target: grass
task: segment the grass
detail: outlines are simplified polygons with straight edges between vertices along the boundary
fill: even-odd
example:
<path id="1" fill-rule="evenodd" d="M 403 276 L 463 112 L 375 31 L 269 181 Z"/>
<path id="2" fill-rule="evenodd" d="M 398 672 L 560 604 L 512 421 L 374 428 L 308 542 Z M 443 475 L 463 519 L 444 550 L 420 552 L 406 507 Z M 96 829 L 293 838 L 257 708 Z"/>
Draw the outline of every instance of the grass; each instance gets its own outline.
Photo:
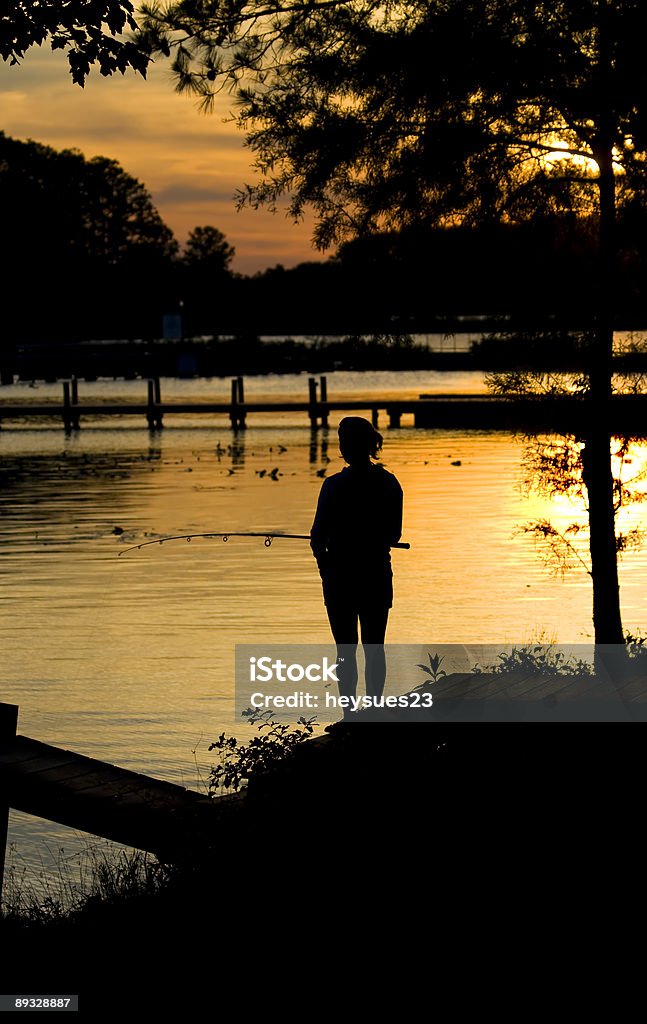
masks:
<path id="1" fill-rule="evenodd" d="M 34 870 L 33 866 L 23 861 L 14 843 L 7 848 L 2 909 L 2 923 L 29 925 L 46 924 L 65 920 L 82 913 L 99 904 L 110 904 L 158 892 L 163 884 L 165 870 L 152 855 L 139 851 L 107 846 L 88 839 L 80 851 L 68 856 L 63 848 L 57 851 L 53 870 L 41 857 L 40 869 Z"/>

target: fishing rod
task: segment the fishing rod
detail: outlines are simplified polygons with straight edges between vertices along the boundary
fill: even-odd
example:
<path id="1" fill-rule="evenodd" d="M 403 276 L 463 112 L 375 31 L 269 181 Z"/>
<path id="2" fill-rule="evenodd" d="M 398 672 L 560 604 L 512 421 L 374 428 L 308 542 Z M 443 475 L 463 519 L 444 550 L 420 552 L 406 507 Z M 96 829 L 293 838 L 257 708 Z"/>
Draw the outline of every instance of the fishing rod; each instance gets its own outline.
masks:
<path id="1" fill-rule="evenodd" d="M 283 533 L 263 532 L 230 532 L 228 533 L 200 533 L 184 535 L 173 535 L 146 541 L 129 547 L 118 553 L 118 557 L 131 551 L 138 550 L 149 545 L 162 544 L 172 541 L 184 540 L 190 542 L 196 538 L 219 538 L 226 543 L 230 537 L 259 537 L 264 538 L 264 546 L 270 547 L 274 539 L 287 539 L 310 540 L 310 535 L 303 535 Z M 406 542 L 398 542 L 390 545 L 391 548 L 410 549 L 410 544 Z"/>

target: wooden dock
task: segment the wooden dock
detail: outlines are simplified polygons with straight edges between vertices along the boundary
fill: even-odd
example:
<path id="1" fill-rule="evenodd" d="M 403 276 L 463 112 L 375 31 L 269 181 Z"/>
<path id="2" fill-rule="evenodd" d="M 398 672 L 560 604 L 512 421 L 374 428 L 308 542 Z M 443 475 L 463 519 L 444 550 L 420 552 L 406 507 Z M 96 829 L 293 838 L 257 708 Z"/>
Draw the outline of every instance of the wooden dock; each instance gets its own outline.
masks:
<path id="1" fill-rule="evenodd" d="M 559 723 L 564 722 L 647 722 L 647 663 L 641 668 L 632 668 L 615 680 L 609 676 L 564 676 L 534 671 L 515 671 L 503 674 L 479 673 L 451 674 L 434 682 L 429 681 L 408 694 L 432 695 L 433 703 L 430 708 L 414 707 L 370 710 L 358 712 L 358 721 L 406 721 L 443 723 L 460 722 L 520 723 L 525 722 Z"/>
<path id="2" fill-rule="evenodd" d="M 197 792 L 58 747 L 15 734 L 18 710 L 16 705 L 0 704 L 0 852 L 0 894 L 9 807 L 154 854 L 162 858 L 172 858 L 192 843 L 208 835 L 239 807 L 243 797 L 235 795 L 211 799 Z"/>
<path id="3" fill-rule="evenodd" d="M 78 380 L 62 381 L 62 402 L 12 404 L 0 401 L 0 427 L 3 421 L 49 418 L 59 420 L 67 432 L 79 429 L 83 419 L 129 416 L 140 416 L 150 430 L 161 430 L 166 418 L 175 415 L 226 417 L 234 431 L 245 429 L 248 415 L 282 413 L 304 414 L 313 430 L 327 426 L 331 412 L 369 413 L 374 426 L 379 427 L 381 417 L 385 416 L 389 427 L 400 427 L 403 415 L 412 415 L 414 427 L 433 429 L 480 429 L 513 431 L 582 433 L 601 418 L 600 406 L 580 398 L 526 397 L 506 398 L 484 395 L 424 395 L 408 400 L 374 396 L 356 400 L 336 400 L 329 397 L 326 377 L 309 378 L 307 396 L 302 400 L 251 402 L 245 400 L 243 377 L 231 380 L 231 396 L 229 401 L 209 402 L 163 402 L 159 377 L 148 379 L 146 399 L 141 402 L 91 403 L 80 401 Z M 616 395 L 609 400 L 606 414 L 615 431 L 632 436 L 644 436 L 647 431 L 647 395 Z"/>

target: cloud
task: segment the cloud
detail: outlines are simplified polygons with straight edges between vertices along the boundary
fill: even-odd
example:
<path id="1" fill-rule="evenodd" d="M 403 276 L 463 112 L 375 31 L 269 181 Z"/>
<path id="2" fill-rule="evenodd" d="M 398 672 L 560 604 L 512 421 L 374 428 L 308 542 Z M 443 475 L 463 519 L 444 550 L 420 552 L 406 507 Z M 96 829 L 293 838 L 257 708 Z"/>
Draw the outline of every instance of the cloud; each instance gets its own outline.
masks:
<path id="1" fill-rule="evenodd" d="M 155 192 L 154 196 L 155 202 L 174 205 L 189 205 L 196 206 L 203 202 L 210 203 L 224 203 L 232 201 L 232 194 L 215 190 L 209 186 L 195 185 L 188 182 L 184 183 L 179 182 L 167 186 Z"/>

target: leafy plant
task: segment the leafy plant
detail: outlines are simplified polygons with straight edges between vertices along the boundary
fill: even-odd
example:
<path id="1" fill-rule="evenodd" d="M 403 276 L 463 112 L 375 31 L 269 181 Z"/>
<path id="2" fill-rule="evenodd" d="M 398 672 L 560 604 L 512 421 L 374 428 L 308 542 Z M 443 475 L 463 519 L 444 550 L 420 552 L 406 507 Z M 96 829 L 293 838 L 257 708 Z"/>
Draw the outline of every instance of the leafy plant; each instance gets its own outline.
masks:
<path id="1" fill-rule="evenodd" d="M 260 711 L 249 707 L 242 715 L 249 719 L 249 724 L 258 726 L 258 733 L 246 744 L 240 744 L 237 738 L 222 733 L 217 741 L 209 745 L 209 750 L 219 750 L 220 762 L 209 772 L 209 795 L 213 796 L 223 789 L 239 790 L 243 784 L 256 775 L 269 770 L 293 755 L 296 748 L 311 736 L 315 728 L 316 716 L 308 719 L 301 717 L 298 721 L 299 728 L 292 728 L 289 724 L 276 722 L 272 717 L 271 710 Z"/>
<path id="2" fill-rule="evenodd" d="M 446 676 L 448 674 L 440 667 L 445 658 L 437 654 L 433 655 L 428 652 L 429 667 L 423 664 L 417 664 L 418 668 L 431 677 L 431 681 L 434 683 L 438 682 L 441 678 Z"/>
<path id="3" fill-rule="evenodd" d="M 634 635 L 628 632 L 625 635 L 625 641 L 629 658 L 633 660 L 647 658 L 647 637 L 639 631 Z"/>

